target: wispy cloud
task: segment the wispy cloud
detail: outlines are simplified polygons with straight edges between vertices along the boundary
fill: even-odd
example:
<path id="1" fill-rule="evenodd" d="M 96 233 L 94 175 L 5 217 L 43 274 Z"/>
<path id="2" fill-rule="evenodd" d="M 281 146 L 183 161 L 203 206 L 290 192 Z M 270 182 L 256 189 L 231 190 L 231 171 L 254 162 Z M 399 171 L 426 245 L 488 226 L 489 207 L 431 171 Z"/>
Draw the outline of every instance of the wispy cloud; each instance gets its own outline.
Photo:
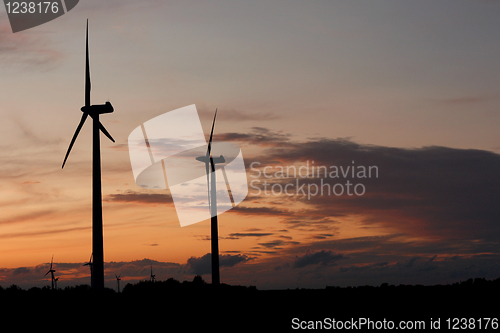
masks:
<path id="1" fill-rule="evenodd" d="M 173 203 L 171 195 L 167 193 L 163 193 L 139 192 L 129 190 L 119 193 L 106 195 L 103 199 L 103 201 L 115 203 L 126 203 L 149 204 L 153 205 L 162 204 L 171 204 Z"/>
<path id="2" fill-rule="evenodd" d="M 198 275 L 209 274 L 211 271 L 211 255 L 212 254 L 208 253 L 201 257 L 192 257 L 187 260 L 187 266 L 191 273 Z M 251 258 L 245 255 L 238 254 L 236 255 L 227 254 L 225 255 L 219 255 L 219 267 L 232 267 L 238 264 L 251 260 Z"/>
<path id="3" fill-rule="evenodd" d="M 4 233 L 0 234 L 0 238 L 4 239 L 7 238 L 12 238 L 21 237 L 23 238 L 39 236 L 44 235 L 53 235 L 61 233 L 65 233 L 90 229 L 90 227 L 70 227 L 72 228 L 47 229 L 41 230 L 29 231 L 10 233 Z"/>
<path id="4" fill-rule="evenodd" d="M 283 147 L 288 145 L 291 138 L 291 135 L 287 133 L 277 132 L 270 131 L 269 129 L 261 127 L 252 127 L 250 133 L 240 133 L 232 132 L 217 134 L 214 135 L 214 141 L 225 141 L 238 142 L 244 144 L 248 144 L 255 145 L 263 147 L 275 146 L 276 147 Z"/>
<path id="5" fill-rule="evenodd" d="M 57 66 L 60 60 L 63 59 L 63 54 L 52 46 L 50 39 L 44 34 L 34 34 L 30 32 L 21 32 L 13 34 L 8 22 L 8 19 L 4 13 L 0 18 L 3 23 L 0 24 L 0 62 L 2 66 L 9 67 L 13 66 L 28 70 L 46 71 L 52 69 Z"/>
<path id="6" fill-rule="evenodd" d="M 233 110 L 223 110 L 222 109 L 223 113 L 219 113 L 218 117 L 222 117 L 223 121 L 235 121 L 239 122 L 246 121 L 260 121 L 274 120 L 283 118 L 279 115 L 268 112 L 263 112 L 245 111 L 237 110 L 231 109 Z M 205 108 L 199 108 L 198 113 L 202 119 L 213 119 L 214 114 L 214 110 L 209 110 Z"/>
<path id="7" fill-rule="evenodd" d="M 237 233 L 230 233 L 228 238 L 233 239 L 238 239 L 248 237 L 263 237 L 273 235 L 273 233 L 259 232 L 241 232 Z"/>
<path id="8" fill-rule="evenodd" d="M 436 99 L 435 102 L 439 104 L 447 105 L 452 106 L 464 105 L 468 105 L 480 103 L 491 100 L 499 97 L 494 95 L 488 94 L 483 94 L 481 95 L 472 95 L 456 97 L 448 98 Z"/>
<path id="9" fill-rule="evenodd" d="M 57 212 L 53 209 L 46 209 L 44 210 L 39 210 L 32 212 L 20 214 L 13 216 L 0 219 L 0 225 L 4 225 L 17 223 L 30 222 L 46 218 L 48 216 L 52 215 Z"/>
<path id="10" fill-rule="evenodd" d="M 310 265 L 321 265 L 325 266 L 337 264 L 335 263 L 340 260 L 345 259 L 345 256 L 341 254 L 336 254 L 331 251 L 322 250 L 317 252 L 312 252 L 308 251 L 302 256 L 297 258 L 294 262 L 293 267 L 296 268 L 301 268 Z"/>

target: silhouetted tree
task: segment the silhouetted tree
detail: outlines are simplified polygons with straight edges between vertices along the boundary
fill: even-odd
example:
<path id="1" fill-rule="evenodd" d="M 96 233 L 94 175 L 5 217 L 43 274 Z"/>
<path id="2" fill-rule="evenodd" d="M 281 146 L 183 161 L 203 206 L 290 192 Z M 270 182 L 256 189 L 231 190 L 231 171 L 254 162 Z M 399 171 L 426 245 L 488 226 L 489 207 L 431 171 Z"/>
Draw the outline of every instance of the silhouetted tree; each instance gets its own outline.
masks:
<path id="1" fill-rule="evenodd" d="M 198 285 L 205 285 L 206 283 L 203 279 L 201 275 L 196 275 L 193 279 L 193 284 Z"/>

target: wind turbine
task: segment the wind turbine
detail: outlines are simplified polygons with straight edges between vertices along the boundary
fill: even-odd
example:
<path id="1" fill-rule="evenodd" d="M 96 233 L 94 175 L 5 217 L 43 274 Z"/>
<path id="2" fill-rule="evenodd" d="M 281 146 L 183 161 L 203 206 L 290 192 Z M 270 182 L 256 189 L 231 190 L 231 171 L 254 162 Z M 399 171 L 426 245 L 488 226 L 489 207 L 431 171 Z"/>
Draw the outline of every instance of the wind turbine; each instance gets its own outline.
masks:
<path id="1" fill-rule="evenodd" d="M 151 265 L 151 269 L 150 280 L 151 282 L 155 282 L 155 275 L 153 273 L 152 267 Z"/>
<path id="2" fill-rule="evenodd" d="M 217 203 L 216 187 L 215 164 L 225 163 L 225 158 L 221 155 L 219 157 L 213 158 L 211 154 L 211 148 L 214 128 L 217 112 L 217 108 L 214 117 L 206 155 L 198 157 L 195 159 L 206 164 L 208 192 L 208 200 L 211 217 L 211 252 L 212 284 L 216 286 L 220 285 L 219 260 L 218 235 Z"/>
<path id="3" fill-rule="evenodd" d="M 83 266 L 88 266 L 90 267 L 91 281 L 91 288 L 93 285 L 93 276 L 92 272 L 93 274 L 92 265 L 93 267 L 92 258 L 93 254 L 91 254 L 91 256 L 89 260 L 89 262 L 84 263 Z"/>
<path id="4" fill-rule="evenodd" d="M 53 255 L 52 257 L 49 270 L 44 276 L 47 276 L 50 272 L 51 274 L 51 289 L 54 290 L 55 280 L 54 273 L 56 272 L 53 268 Z"/>
<path id="5" fill-rule="evenodd" d="M 116 273 L 115 275 L 117 282 L 117 291 L 119 294 L 120 290 L 120 286 L 119 281 L 121 280 L 120 275 L 121 277 L 121 274 L 117 276 Z"/>
<path id="6" fill-rule="evenodd" d="M 86 63 L 85 86 L 85 105 L 80 109 L 83 113 L 82 117 L 69 146 L 62 167 L 63 168 L 74 143 L 84 123 L 89 115 L 93 121 L 92 165 L 92 228 L 93 264 L 93 280 L 92 287 L 96 289 L 104 289 L 104 262 L 102 212 L 101 166 L 100 149 L 100 132 L 102 131 L 110 140 L 114 142 L 114 140 L 99 120 L 99 115 L 113 112 L 114 110 L 110 102 L 100 105 L 91 105 L 90 100 L 91 83 L 90 76 L 88 39 L 88 21 L 87 19 L 86 38 Z"/>

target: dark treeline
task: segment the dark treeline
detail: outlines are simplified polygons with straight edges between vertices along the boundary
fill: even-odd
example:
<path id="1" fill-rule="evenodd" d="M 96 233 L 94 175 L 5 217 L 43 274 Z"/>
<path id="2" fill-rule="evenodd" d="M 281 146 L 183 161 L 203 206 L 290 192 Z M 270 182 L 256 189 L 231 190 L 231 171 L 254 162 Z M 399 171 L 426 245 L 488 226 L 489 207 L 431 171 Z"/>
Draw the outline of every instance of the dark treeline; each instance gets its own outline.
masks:
<path id="1" fill-rule="evenodd" d="M 229 327 L 254 328 L 275 328 L 281 331 L 290 329 L 294 317 L 303 320 L 322 320 L 326 318 L 345 320 L 364 317 L 374 320 L 422 320 L 456 318 L 498 317 L 498 301 L 500 294 L 500 279 L 492 280 L 478 278 L 452 284 L 428 286 L 418 285 L 389 285 L 385 283 L 380 286 L 332 287 L 317 289 L 260 290 L 254 287 L 238 286 L 222 284 L 217 289 L 198 276 L 191 281 L 180 282 L 174 279 L 153 282 L 145 281 L 125 285 L 121 292 L 109 288 L 97 293 L 85 284 L 52 291 L 49 287 L 24 290 L 14 285 L 7 288 L 0 288 L 0 300 L 5 304 L 11 304 L 13 309 L 19 309 L 22 313 L 47 314 L 56 312 L 60 317 L 76 319 L 94 313 L 103 320 L 118 318 L 123 325 L 123 319 L 131 322 L 144 318 L 164 322 L 168 325 L 177 323 L 189 328 Z"/>

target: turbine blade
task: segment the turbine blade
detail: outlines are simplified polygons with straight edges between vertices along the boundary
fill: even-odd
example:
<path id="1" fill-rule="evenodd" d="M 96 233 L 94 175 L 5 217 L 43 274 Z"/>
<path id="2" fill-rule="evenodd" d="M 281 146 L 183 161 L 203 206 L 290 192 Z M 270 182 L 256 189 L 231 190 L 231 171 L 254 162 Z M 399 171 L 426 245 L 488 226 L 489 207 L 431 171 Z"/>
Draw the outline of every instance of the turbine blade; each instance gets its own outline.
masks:
<path id="1" fill-rule="evenodd" d="M 91 87 L 90 72 L 89 57 L 88 36 L 88 20 L 87 18 L 86 37 L 86 68 L 85 95 L 85 106 L 88 107 L 91 105 L 90 102 L 90 95 Z"/>
<path id="2" fill-rule="evenodd" d="M 64 161 L 62 165 L 62 168 L 64 168 L 64 166 L 74 143 L 88 115 L 87 111 L 86 113 L 85 111 L 82 116 L 81 120 L 75 132 L 69 147 L 65 157 Z"/>
<path id="3" fill-rule="evenodd" d="M 113 142 L 115 142 L 115 141 L 109 133 L 104 127 L 100 121 L 99 123 L 99 127 L 102 132 Z"/>
<path id="4" fill-rule="evenodd" d="M 214 127 L 217 113 L 217 109 L 216 109 L 212 126 L 209 142 L 207 152 L 207 159 L 210 156 L 211 148 L 212 139 L 213 135 Z"/>
<path id="5" fill-rule="evenodd" d="M 206 164 L 206 168 L 207 182 L 208 200 L 209 211 L 211 211 L 211 200 L 210 189 L 209 172 L 210 174 L 209 167 L 209 163 L 207 160 Z"/>
<path id="6" fill-rule="evenodd" d="M 208 190 L 208 203 L 210 213 L 211 211 L 211 204 L 210 183 L 210 179 L 209 175 L 210 171 L 210 166 L 212 163 L 212 172 L 214 171 L 213 169 L 213 165 L 210 157 L 211 149 L 211 145 L 212 141 L 215 122 L 217 113 L 217 109 L 216 109 L 213 122 L 210 136 L 206 155 L 207 160 L 206 163 L 207 184 Z"/>
<path id="7" fill-rule="evenodd" d="M 228 193 L 231 203 L 234 209 L 235 205 L 234 198 L 233 199 L 232 193 L 228 179 L 226 174 L 225 169 L 223 166 L 221 169 L 226 185 Z"/>

